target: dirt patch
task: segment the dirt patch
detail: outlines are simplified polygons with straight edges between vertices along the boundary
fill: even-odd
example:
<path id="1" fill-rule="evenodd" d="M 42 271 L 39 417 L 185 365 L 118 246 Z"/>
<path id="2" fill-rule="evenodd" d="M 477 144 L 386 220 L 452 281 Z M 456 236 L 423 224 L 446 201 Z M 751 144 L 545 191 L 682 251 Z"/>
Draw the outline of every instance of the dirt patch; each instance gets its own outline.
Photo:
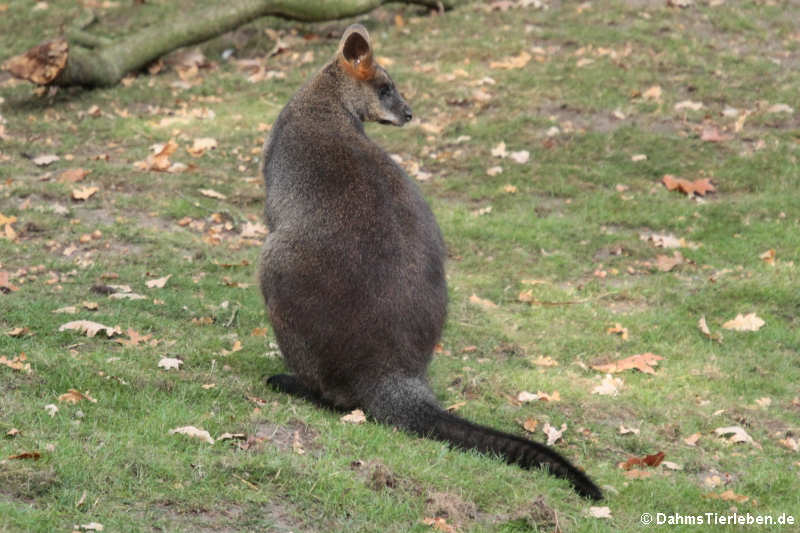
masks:
<path id="1" fill-rule="evenodd" d="M 443 518 L 450 524 L 460 528 L 474 521 L 478 518 L 478 510 L 476 505 L 472 502 L 466 501 L 458 495 L 446 492 L 434 492 L 429 494 L 426 500 L 426 517 Z"/>
<path id="2" fill-rule="evenodd" d="M 9 460 L 4 464 L 0 464 L 0 495 L 16 500 L 20 500 L 26 503 L 33 504 L 36 498 L 40 498 L 54 488 L 58 486 L 59 480 L 55 471 L 51 466 L 41 466 L 35 463 L 26 462 L 26 460 Z"/>
<path id="3" fill-rule="evenodd" d="M 171 502 L 160 502 L 155 506 L 158 516 L 168 531 L 178 530 L 205 533 L 229 533 L 245 531 L 267 531 L 279 533 L 289 533 L 312 532 L 316 530 L 308 527 L 305 521 L 298 519 L 299 513 L 294 512 L 292 504 L 280 501 L 263 504 L 254 504 L 246 508 L 238 504 L 227 502 L 212 508 L 200 507 L 179 508 Z"/>
<path id="4" fill-rule="evenodd" d="M 317 456 L 323 448 L 316 442 L 320 433 L 300 420 L 293 420 L 285 425 L 280 425 L 267 421 L 256 424 L 254 437 L 248 440 L 254 439 L 256 444 L 248 449 L 260 449 L 263 442 L 267 442 L 282 451 L 291 452 L 302 454 L 310 452 Z"/>
<path id="5" fill-rule="evenodd" d="M 419 483 L 399 476 L 392 471 L 384 464 L 379 460 L 372 460 L 368 461 L 356 460 L 351 463 L 351 469 L 357 473 L 368 487 L 376 492 L 388 489 L 392 490 L 397 489 L 405 490 L 417 494 L 422 494 L 422 489 Z"/>

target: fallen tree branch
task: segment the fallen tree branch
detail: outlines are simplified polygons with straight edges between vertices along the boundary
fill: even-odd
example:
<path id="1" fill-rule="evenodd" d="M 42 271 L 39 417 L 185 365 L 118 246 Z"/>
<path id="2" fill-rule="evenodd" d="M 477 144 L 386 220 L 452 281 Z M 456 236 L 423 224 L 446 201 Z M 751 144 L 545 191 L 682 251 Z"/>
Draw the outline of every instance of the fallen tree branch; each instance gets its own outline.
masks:
<path id="1" fill-rule="evenodd" d="M 46 42 L 6 61 L 1 67 L 16 77 L 41 85 L 73 86 L 77 85 L 93 87 L 114 85 L 129 72 L 135 71 L 174 49 L 202 42 L 264 16 L 276 16 L 306 22 L 315 22 L 350 17 L 368 12 L 392 0 L 226 0 L 187 17 L 166 21 L 162 24 L 146 28 L 114 42 L 102 37 L 96 37 L 78 28 L 68 29 L 66 37 Z M 452 8 L 459 0 L 402 0 L 406 3 L 422 5 L 433 9 Z"/>

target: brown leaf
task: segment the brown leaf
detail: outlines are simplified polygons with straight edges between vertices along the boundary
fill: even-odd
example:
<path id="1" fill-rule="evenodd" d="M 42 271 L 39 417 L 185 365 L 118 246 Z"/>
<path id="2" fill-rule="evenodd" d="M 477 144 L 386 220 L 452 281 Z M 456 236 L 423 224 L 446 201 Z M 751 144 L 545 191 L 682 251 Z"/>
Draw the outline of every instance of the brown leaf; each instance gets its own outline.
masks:
<path id="1" fill-rule="evenodd" d="M 95 336 L 98 332 L 103 331 L 109 338 L 117 334 L 121 334 L 122 332 L 118 325 L 112 328 L 99 323 L 86 320 L 79 320 L 66 323 L 59 327 L 59 331 L 72 330 L 87 334 L 85 335 L 91 338 Z"/>
<path id="2" fill-rule="evenodd" d="M 698 441 L 701 436 L 701 433 L 695 433 L 684 439 L 684 443 L 688 445 L 689 446 L 696 446 L 697 441 Z"/>
<path id="3" fill-rule="evenodd" d="M 28 334 L 32 334 L 29 328 L 25 327 L 17 327 L 8 331 L 7 334 L 12 337 L 21 337 Z"/>
<path id="4" fill-rule="evenodd" d="M 8 272 L 4 271 L 0 271 L 0 293 L 7 293 L 18 290 L 18 288 L 9 282 L 9 276 Z"/>
<path id="5" fill-rule="evenodd" d="M 59 175 L 58 181 L 64 183 L 75 183 L 83 180 L 87 175 L 91 173 L 91 170 L 87 170 L 82 168 L 75 168 L 66 170 Z"/>
<path id="6" fill-rule="evenodd" d="M 32 48 L 22 55 L 15 56 L 2 63 L 2 69 L 9 71 L 15 77 L 33 82 L 38 85 L 48 85 L 57 77 L 66 65 L 69 50 L 69 46 L 66 40 L 60 38 L 40 44 Z"/>
<path id="7" fill-rule="evenodd" d="M 75 389 L 69 389 L 68 392 L 63 394 L 58 397 L 58 401 L 60 402 L 76 404 L 83 400 L 86 400 L 96 404 L 97 400 L 91 397 L 88 393 L 88 390 L 85 394 Z"/>
<path id="8" fill-rule="evenodd" d="M 754 313 L 750 313 L 746 315 L 739 313 L 735 318 L 726 322 L 722 326 L 723 328 L 737 331 L 757 331 L 765 325 L 765 321 L 759 317 Z"/>
<path id="9" fill-rule="evenodd" d="M 227 196 L 212 189 L 199 189 L 199 192 L 203 195 L 207 197 L 223 200 L 227 200 Z"/>
<path id="10" fill-rule="evenodd" d="M 641 96 L 644 100 L 659 101 L 661 100 L 662 92 L 661 86 L 652 86 L 643 92 Z"/>
<path id="11" fill-rule="evenodd" d="M 759 258 L 771 266 L 775 266 L 776 253 L 774 249 L 770 249 L 766 251 L 759 255 Z"/>
<path id="12" fill-rule="evenodd" d="M 178 148 L 178 144 L 174 140 L 170 140 L 166 143 L 153 145 L 150 148 L 153 153 L 147 157 L 144 161 L 139 161 L 134 163 L 135 168 L 146 171 L 155 171 L 166 172 L 173 166 L 168 157 Z"/>
<path id="13" fill-rule="evenodd" d="M 595 518 L 608 518 L 608 519 L 612 518 L 610 508 L 607 506 L 600 507 L 596 506 L 591 506 L 589 509 L 589 515 Z"/>
<path id="14" fill-rule="evenodd" d="M 458 533 L 457 529 L 453 526 L 447 523 L 446 519 L 442 517 L 437 517 L 433 518 L 424 518 L 422 522 L 427 525 L 431 526 L 435 530 L 440 531 L 446 533 Z"/>
<path id="15" fill-rule="evenodd" d="M 728 501 L 734 501 L 738 503 L 743 503 L 747 502 L 750 498 L 743 495 L 737 494 L 732 490 L 729 489 L 721 493 L 710 493 L 702 495 L 707 498 L 714 499 L 718 499 Z"/>
<path id="16" fill-rule="evenodd" d="M 631 457 L 626 461 L 622 463 L 619 463 L 619 467 L 624 470 L 629 470 L 635 466 L 644 466 L 655 467 L 659 466 L 665 457 L 665 453 L 662 451 L 655 454 L 642 457 Z"/>
<path id="17" fill-rule="evenodd" d="M 624 328 L 620 323 L 614 323 L 616 324 L 612 327 L 607 328 L 607 334 L 619 334 L 623 340 L 628 340 L 629 336 L 627 328 Z"/>
<path id="18" fill-rule="evenodd" d="M 21 355 L 16 356 L 11 359 L 8 359 L 4 356 L 0 356 L 0 364 L 8 367 L 14 370 L 29 373 L 31 372 L 31 368 L 30 363 L 25 362 L 27 358 L 24 352 L 19 354 Z"/>
<path id="19" fill-rule="evenodd" d="M 538 425 L 538 421 L 535 419 L 529 417 L 522 423 L 522 427 L 527 431 L 531 433 L 534 433 Z"/>
<path id="20" fill-rule="evenodd" d="M 8 457 L 9 460 L 15 460 L 26 459 L 39 460 L 41 456 L 40 452 L 24 452 L 19 454 L 13 455 Z"/>
<path id="21" fill-rule="evenodd" d="M 547 441 L 546 443 L 549 447 L 562 438 L 563 433 L 567 430 L 567 424 L 562 424 L 560 429 L 557 429 L 546 422 L 542 430 L 547 436 Z"/>
<path id="22" fill-rule="evenodd" d="M 473 304 L 481 307 L 487 310 L 495 309 L 499 306 L 488 299 L 484 299 L 479 297 L 474 293 L 469 297 L 469 302 Z"/>
<path id="23" fill-rule="evenodd" d="M 678 178 L 669 174 L 665 174 L 662 179 L 662 182 L 669 191 L 678 190 L 689 196 L 696 194 L 702 196 L 709 192 L 716 192 L 716 189 L 712 183 L 710 178 L 706 178 L 690 181 L 683 178 Z"/>
<path id="24" fill-rule="evenodd" d="M 132 347 L 137 347 L 140 343 L 147 342 L 153 335 L 145 335 L 143 336 L 131 328 L 129 328 L 126 333 L 129 338 L 127 339 L 116 339 L 116 343 L 117 342 L 125 346 Z"/>
<path id="25" fill-rule="evenodd" d="M 164 277 L 146 281 L 145 285 L 149 288 L 163 288 L 172 275 L 171 274 Z"/>
<path id="26" fill-rule="evenodd" d="M 192 426 L 183 426 L 185 427 L 180 427 L 169 430 L 169 434 L 181 434 L 197 439 L 201 440 L 210 444 L 214 444 L 214 439 L 210 436 L 209 432 L 203 429 Z"/>
<path id="27" fill-rule="evenodd" d="M 495 69 L 506 69 L 506 70 L 523 68 L 529 61 L 531 59 L 531 55 L 527 51 L 522 51 L 519 55 L 507 57 L 499 61 L 491 61 L 489 64 L 490 68 Z"/>
<path id="28" fill-rule="evenodd" d="M 99 191 L 99 187 L 92 186 L 88 187 L 77 188 L 72 190 L 71 195 L 72 199 L 82 201 L 86 200 L 92 196 Z"/>
<path id="29" fill-rule="evenodd" d="M 631 369 L 635 369 L 648 374 L 655 374 L 655 370 L 651 367 L 657 366 L 659 361 L 665 359 L 662 357 L 648 352 L 648 353 L 634 355 L 621 360 L 603 365 L 593 365 L 592 368 L 605 373 L 616 373 Z"/>
<path id="30" fill-rule="evenodd" d="M 187 151 L 194 157 L 198 157 L 202 156 L 205 151 L 217 149 L 218 144 L 216 139 L 210 138 L 198 138 L 194 139 L 192 147 L 187 147 Z"/>
<path id="31" fill-rule="evenodd" d="M 362 424 L 366 422 L 365 413 L 360 409 L 356 409 L 345 415 L 340 418 L 342 422 L 354 424 Z"/>
<path id="32" fill-rule="evenodd" d="M 720 333 L 712 334 L 707 324 L 704 316 L 701 316 L 698 322 L 698 327 L 704 335 L 710 339 L 721 343 L 723 339 L 723 335 Z"/>
<path id="33" fill-rule="evenodd" d="M 748 435 L 744 429 L 739 426 L 726 427 L 717 428 L 713 431 L 719 436 L 723 436 L 732 435 L 725 440 L 732 443 L 748 443 L 760 449 L 761 449 L 761 445 L 756 442 Z"/>

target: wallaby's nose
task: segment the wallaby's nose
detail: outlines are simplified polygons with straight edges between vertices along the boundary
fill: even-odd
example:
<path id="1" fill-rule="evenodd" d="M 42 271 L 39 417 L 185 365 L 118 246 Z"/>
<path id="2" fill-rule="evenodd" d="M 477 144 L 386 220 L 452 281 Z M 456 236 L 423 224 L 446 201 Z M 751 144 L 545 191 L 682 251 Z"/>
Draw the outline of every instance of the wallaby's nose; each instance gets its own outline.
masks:
<path id="1" fill-rule="evenodd" d="M 412 112 L 410 108 L 406 108 L 404 112 L 404 121 L 407 122 L 411 121 L 413 117 Z"/>

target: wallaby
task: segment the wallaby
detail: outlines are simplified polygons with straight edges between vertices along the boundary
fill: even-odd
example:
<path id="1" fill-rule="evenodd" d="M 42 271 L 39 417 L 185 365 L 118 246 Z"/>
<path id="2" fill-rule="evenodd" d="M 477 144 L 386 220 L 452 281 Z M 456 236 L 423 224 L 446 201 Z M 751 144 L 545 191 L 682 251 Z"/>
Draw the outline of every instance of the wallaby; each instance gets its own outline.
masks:
<path id="1" fill-rule="evenodd" d="M 438 224 L 415 183 L 364 131 L 363 122 L 372 121 L 400 126 L 412 119 L 412 111 L 385 70 L 375 61 L 368 32 L 361 24 L 353 24 L 343 33 L 336 56 L 293 95 L 274 123 L 264 147 L 262 169 L 266 187 L 265 217 L 269 232 L 262 250 L 260 284 L 277 341 L 292 375 L 280 374 L 267 379 L 274 388 L 340 410 L 362 409 L 375 420 L 464 448 L 494 453 L 524 468 L 540 466 L 571 482 L 581 495 L 597 500 L 603 493 L 585 474 L 548 446 L 465 421 L 440 407 L 426 380 L 426 370 L 445 321 L 447 294 L 444 265 L 445 249 Z"/>

